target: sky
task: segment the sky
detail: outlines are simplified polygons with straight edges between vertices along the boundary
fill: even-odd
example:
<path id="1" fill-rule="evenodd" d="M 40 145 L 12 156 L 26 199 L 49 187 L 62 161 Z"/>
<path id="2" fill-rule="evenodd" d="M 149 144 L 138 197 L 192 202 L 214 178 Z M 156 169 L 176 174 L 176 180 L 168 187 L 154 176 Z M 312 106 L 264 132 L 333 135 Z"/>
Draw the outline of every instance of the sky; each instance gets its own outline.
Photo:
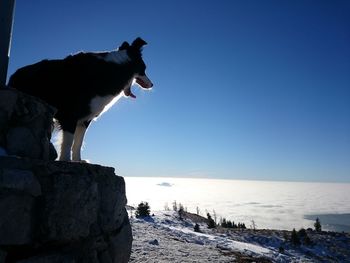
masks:
<path id="1" fill-rule="evenodd" d="M 30 1 L 16 0 L 9 75 L 21 67 L 45 59 L 63 58 L 68 55 L 80 51 L 98 51 L 115 49 L 124 41 L 132 42 L 138 35 L 148 42 L 143 54 L 147 67 L 147 74 L 154 84 L 151 92 L 132 87 L 137 99 L 123 98 L 91 125 L 85 139 L 85 146 L 81 157 L 95 163 L 115 167 L 117 175 L 126 176 L 198 177 L 256 180 L 350 182 L 350 15 L 350 1 L 269 1 L 248 0 L 234 1 L 198 1 L 162 1 L 72 0 L 48 1 L 44 0 Z"/>

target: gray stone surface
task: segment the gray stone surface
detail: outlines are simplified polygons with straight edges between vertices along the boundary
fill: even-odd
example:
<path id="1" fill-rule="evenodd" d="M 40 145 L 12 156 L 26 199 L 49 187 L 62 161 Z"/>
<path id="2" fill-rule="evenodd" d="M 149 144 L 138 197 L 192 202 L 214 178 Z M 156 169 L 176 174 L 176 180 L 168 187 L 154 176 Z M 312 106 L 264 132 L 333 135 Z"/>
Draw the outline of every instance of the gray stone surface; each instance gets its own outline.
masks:
<path id="1" fill-rule="evenodd" d="M 27 170 L 13 169 L 1 169 L 0 178 L 0 188 L 5 189 L 12 189 L 25 192 L 35 197 L 41 195 L 41 187 L 38 180 L 37 179 L 33 174 L 32 172 Z"/>
<path id="2" fill-rule="evenodd" d="M 76 263 L 76 262 L 72 257 L 64 255 L 56 254 L 52 255 L 38 256 L 23 260 L 18 261 L 18 263 Z"/>
<path id="3" fill-rule="evenodd" d="M 53 117 L 56 110 L 44 102 L 34 97 L 25 94 L 10 88 L 0 88 L 0 146 L 6 150 L 7 154 L 16 156 L 34 158 L 32 159 L 54 160 L 57 156 L 56 152 L 50 142 Z"/>
<path id="4" fill-rule="evenodd" d="M 131 254 L 132 233 L 125 207 L 126 203 L 124 178 L 114 175 L 114 169 L 96 165 L 76 163 L 47 161 L 12 157 L 0 157 L 0 250 L 7 254 L 5 262 L 43 263 L 50 262 L 94 262 L 98 263 L 113 262 L 127 262 Z"/>
<path id="5" fill-rule="evenodd" d="M 129 259 L 129 255 L 123 253 L 123 248 L 118 244 L 125 242 L 125 238 L 127 239 L 126 242 L 128 243 L 132 243 L 132 231 L 131 226 L 127 217 L 126 215 L 124 227 L 121 228 L 119 233 L 115 233 L 117 234 L 111 236 L 109 246 L 109 252 L 111 256 L 112 260 L 112 262 L 127 262 Z"/>
<path id="6" fill-rule="evenodd" d="M 40 157 L 42 149 L 41 150 L 40 144 L 38 144 L 34 134 L 29 128 L 25 127 L 14 127 L 9 129 L 6 136 L 6 149 L 9 155 L 15 155 L 25 157 L 34 158 L 38 159 Z"/>
<path id="7" fill-rule="evenodd" d="M 4 251 L 0 250 L 0 263 L 5 263 L 6 255 L 7 253 Z"/>
<path id="8" fill-rule="evenodd" d="M 32 227 L 33 223 L 32 211 L 34 208 L 34 198 L 30 196 L 18 194 L 9 194 L 3 193 L 0 189 L 0 245 L 23 245 L 31 243 L 33 241 L 32 237 L 33 231 Z"/>

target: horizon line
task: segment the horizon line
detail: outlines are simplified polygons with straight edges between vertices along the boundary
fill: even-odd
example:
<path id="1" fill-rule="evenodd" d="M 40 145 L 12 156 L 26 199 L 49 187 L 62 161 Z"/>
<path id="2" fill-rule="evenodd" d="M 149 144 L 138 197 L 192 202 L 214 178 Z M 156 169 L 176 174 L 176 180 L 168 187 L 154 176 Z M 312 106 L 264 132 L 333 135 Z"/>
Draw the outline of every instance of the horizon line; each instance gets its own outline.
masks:
<path id="1" fill-rule="evenodd" d="M 343 184 L 350 184 L 350 181 L 316 181 L 308 180 L 310 181 L 304 180 L 306 181 L 300 180 L 293 180 L 287 179 L 285 180 L 281 179 L 277 180 L 267 179 L 249 179 L 235 178 L 231 178 L 217 177 L 219 178 L 211 177 L 204 177 L 206 176 L 200 177 L 194 177 L 188 176 L 190 177 L 182 176 L 160 176 L 157 175 L 153 176 L 123 176 L 121 177 L 138 178 L 162 178 L 183 179 L 197 179 L 216 180 L 220 180 L 241 181 L 248 181 L 269 182 L 274 182 L 295 183 L 322 183 Z"/>

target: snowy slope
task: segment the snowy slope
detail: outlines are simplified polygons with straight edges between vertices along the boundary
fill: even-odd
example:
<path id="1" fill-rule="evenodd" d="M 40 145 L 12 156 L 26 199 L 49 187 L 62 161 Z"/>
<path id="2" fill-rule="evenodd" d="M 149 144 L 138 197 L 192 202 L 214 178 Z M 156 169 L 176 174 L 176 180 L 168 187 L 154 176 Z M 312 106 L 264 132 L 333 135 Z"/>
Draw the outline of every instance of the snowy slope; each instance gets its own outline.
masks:
<path id="1" fill-rule="evenodd" d="M 303 245 L 299 247 L 293 247 L 285 238 L 291 233 L 287 231 L 267 230 L 260 230 L 256 231 L 250 230 L 238 230 L 234 231 L 220 228 L 214 230 L 208 229 L 205 222 L 200 223 L 201 233 L 194 232 L 194 226 L 195 222 L 188 217 L 183 220 L 179 219 L 178 213 L 171 211 L 156 212 L 154 216 L 143 219 L 131 218 L 134 239 L 131 258 L 131 262 L 325 262 L 350 262 L 350 238 L 348 234 L 332 234 L 323 233 L 322 235 L 314 233 L 309 234 L 315 242 L 313 246 L 308 247 Z M 284 253 L 279 253 L 279 249 L 282 245 L 284 249 Z M 336 246 L 336 250 L 332 249 Z"/>

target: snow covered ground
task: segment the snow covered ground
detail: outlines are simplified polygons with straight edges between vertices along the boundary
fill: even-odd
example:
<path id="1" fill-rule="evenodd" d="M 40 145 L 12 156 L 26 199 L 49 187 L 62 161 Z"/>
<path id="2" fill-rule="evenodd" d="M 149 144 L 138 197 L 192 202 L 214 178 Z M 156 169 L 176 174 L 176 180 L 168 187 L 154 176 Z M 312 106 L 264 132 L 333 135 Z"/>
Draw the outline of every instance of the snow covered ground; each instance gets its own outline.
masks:
<path id="1" fill-rule="evenodd" d="M 141 219 L 135 218 L 131 218 L 134 239 L 131 258 L 130 262 L 251 262 L 350 262 L 350 235 L 343 233 L 327 232 L 317 233 L 314 231 L 306 231 L 313 244 L 308 246 L 304 244 L 296 247 L 289 242 L 291 231 L 269 230 L 258 230 L 254 231 L 250 229 L 242 230 L 230 230 L 221 228 L 213 229 L 208 229 L 204 218 L 188 213 L 184 219 L 180 220 L 177 212 L 171 211 L 158 211 L 154 216 Z M 194 228 L 195 222 L 200 225 L 201 233 L 195 232 Z M 282 247 L 284 251 L 280 253 Z"/>

